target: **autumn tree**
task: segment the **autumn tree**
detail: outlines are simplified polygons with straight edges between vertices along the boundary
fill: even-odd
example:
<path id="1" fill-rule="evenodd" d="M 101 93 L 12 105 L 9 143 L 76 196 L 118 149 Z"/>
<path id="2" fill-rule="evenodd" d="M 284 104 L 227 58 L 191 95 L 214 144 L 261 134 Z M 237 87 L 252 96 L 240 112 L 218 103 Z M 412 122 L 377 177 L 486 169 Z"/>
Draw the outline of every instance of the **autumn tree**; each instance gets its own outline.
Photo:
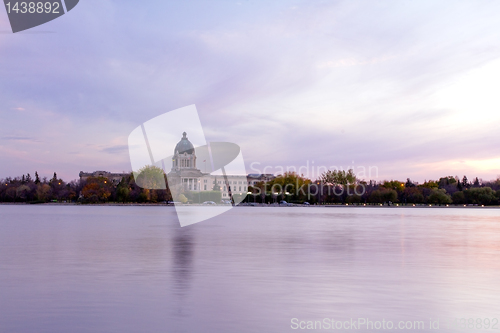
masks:
<path id="1" fill-rule="evenodd" d="M 349 171 L 341 170 L 329 170 L 323 173 L 320 177 L 321 181 L 326 184 L 341 185 L 355 185 L 358 181 L 352 169 L 347 170 Z"/>

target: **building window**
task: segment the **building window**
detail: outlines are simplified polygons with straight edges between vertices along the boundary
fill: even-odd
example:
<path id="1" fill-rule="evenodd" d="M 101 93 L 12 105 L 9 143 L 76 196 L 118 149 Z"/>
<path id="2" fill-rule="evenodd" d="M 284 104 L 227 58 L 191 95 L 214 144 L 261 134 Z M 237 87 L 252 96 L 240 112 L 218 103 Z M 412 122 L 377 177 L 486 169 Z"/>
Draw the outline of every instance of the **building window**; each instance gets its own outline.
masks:
<path id="1" fill-rule="evenodd" d="M 204 185 L 204 189 L 206 192 L 207 189 L 207 185 Z"/>
<path id="2" fill-rule="evenodd" d="M 207 183 L 207 179 L 206 180 L 205 178 L 204 183 Z"/>

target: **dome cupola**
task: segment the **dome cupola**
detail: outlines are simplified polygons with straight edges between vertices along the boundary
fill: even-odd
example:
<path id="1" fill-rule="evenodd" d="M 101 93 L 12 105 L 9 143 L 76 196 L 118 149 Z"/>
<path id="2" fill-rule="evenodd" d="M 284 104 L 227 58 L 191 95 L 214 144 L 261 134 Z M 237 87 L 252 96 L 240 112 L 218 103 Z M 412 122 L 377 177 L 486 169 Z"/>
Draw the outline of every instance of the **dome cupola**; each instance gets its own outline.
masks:
<path id="1" fill-rule="evenodd" d="M 194 152 L 194 147 L 187 137 L 187 133 L 185 132 L 183 132 L 183 136 L 176 146 L 174 152 L 174 156 L 176 153 L 181 154 L 185 153 L 189 154 L 193 154 Z"/>

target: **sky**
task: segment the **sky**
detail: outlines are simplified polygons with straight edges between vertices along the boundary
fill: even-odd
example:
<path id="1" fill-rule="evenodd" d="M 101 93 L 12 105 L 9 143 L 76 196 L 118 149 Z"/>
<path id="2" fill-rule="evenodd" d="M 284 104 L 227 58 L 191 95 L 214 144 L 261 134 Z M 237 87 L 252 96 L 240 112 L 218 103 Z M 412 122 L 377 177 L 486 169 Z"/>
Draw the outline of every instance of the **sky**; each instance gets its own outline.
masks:
<path id="1" fill-rule="evenodd" d="M 80 171 L 106 170 L 113 172 L 131 171 L 126 138 L 137 126 L 168 111 L 195 104 L 208 141 L 229 141 L 240 146 L 249 173 L 299 170 L 312 179 L 324 168 L 352 168 L 363 179 L 385 180 L 410 178 L 420 182 L 448 175 L 489 180 L 500 175 L 500 20 L 500 1 L 179 1 L 82 0 L 72 11 L 55 20 L 23 32 L 12 34 L 5 9 L 0 8 L 0 178 L 37 172 L 50 178 L 55 171 L 66 180 L 76 179 Z"/>

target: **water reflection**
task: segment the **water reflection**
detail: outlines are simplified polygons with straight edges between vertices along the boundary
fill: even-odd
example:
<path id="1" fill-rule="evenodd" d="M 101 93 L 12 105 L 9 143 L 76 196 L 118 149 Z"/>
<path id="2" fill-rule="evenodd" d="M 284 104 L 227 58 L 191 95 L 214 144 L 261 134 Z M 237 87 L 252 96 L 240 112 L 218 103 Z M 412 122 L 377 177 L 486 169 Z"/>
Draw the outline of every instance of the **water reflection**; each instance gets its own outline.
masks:
<path id="1" fill-rule="evenodd" d="M 183 295 L 188 291 L 191 282 L 195 249 L 194 233 L 195 229 L 191 227 L 192 228 L 177 228 L 173 230 L 174 234 L 172 242 L 173 260 L 173 268 L 172 268 L 175 286 L 174 289 L 177 294 Z"/>

